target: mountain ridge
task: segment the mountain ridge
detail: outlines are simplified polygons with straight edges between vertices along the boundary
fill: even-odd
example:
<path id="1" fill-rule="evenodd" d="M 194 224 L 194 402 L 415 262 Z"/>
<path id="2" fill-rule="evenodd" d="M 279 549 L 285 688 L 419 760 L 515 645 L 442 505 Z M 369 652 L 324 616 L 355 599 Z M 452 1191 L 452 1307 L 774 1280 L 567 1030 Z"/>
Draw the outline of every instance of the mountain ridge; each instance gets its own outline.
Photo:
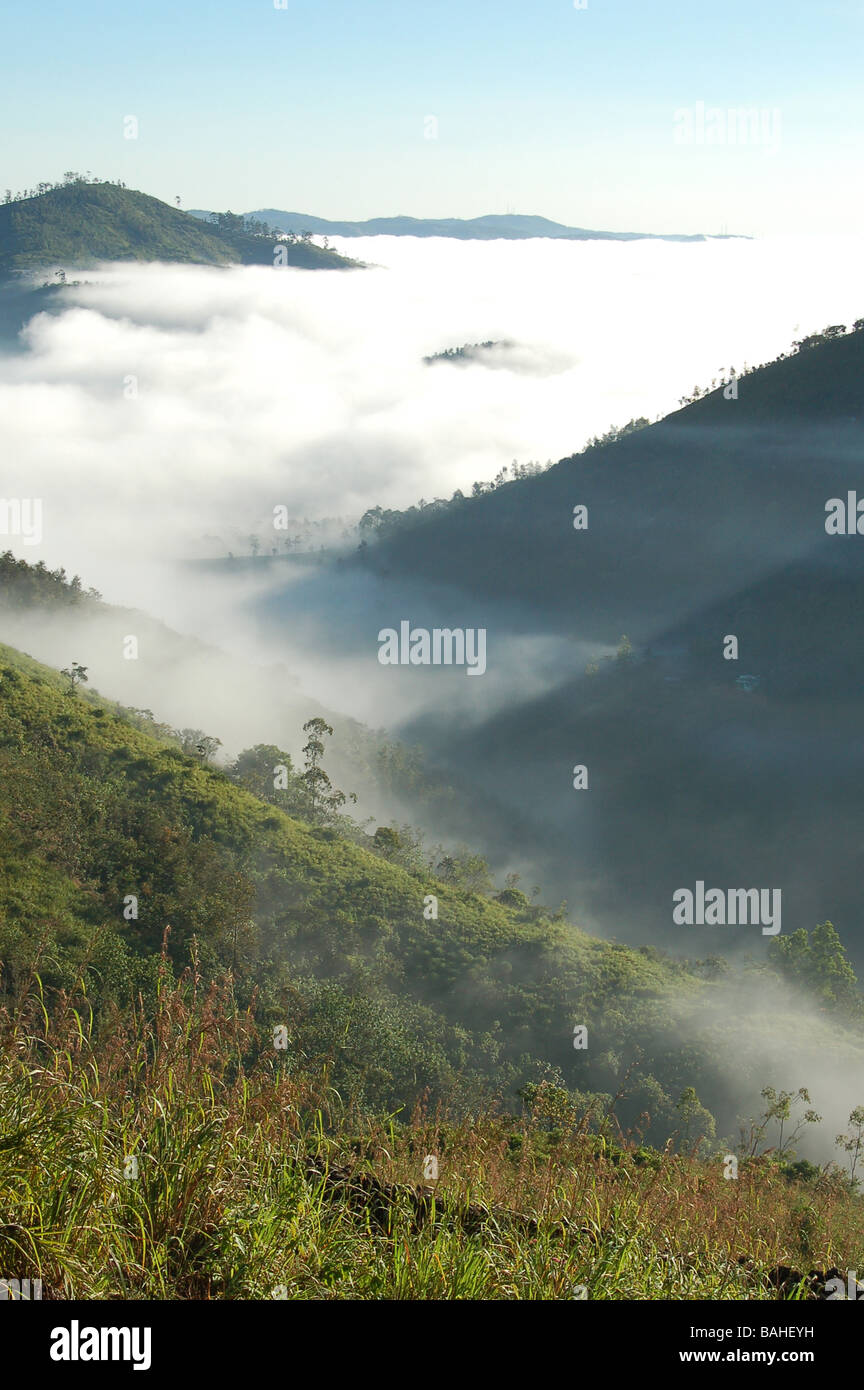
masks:
<path id="1" fill-rule="evenodd" d="M 506 214 L 489 214 L 471 219 L 453 218 L 431 219 L 401 215 L 360 220 L 331 220 L 308 214 L 270 208 L 257 210 L 245 215 L 265 221 L 282 231 L 298 233 L 308 231 L 318 235 L 335 235 L 347 237 L 381 235 L 430 237 L 441 236 L 464 240 L 477 240 L 546 238 L 564 240 L 605 240 L 626 241 L 646 239 L 685 242 L 740 238 L 702 234 L 668 234 L 602 231 L 573 227 L 536 215 Z M 205 221 L 212 215 L 208 210 L 192 209 L 189 214 Z"/>

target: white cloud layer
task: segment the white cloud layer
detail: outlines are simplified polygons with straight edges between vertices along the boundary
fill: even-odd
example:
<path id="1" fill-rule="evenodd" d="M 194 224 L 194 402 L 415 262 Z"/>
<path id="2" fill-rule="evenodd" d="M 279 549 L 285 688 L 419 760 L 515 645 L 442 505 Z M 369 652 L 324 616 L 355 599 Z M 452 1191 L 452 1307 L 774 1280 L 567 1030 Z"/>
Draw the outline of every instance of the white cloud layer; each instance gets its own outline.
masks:
<path id="1" fill-rule="evenodd" d="M 229 538 L 267 529 L 279 502 L 295 515 L 357 517 L 370 505 L 403 506 L 493 477 L 505 463 L 559 458 L 612 425 L 676 409 L 680 395 L 716 376 L 719 368 L 767 360 L 804 333 L 861 315 L 854 291 L 862 244 L 847 240 L 700 243 L 494 242 L 377 238 L 343 241 L 339 247 L 380 267 L 346 274 L 251 268 L 231 270 L 160 266 L 120 266 L 87 275 L 87 283 L 62 291 L 63 312 L 32 318 L 19 349 L 0 358 L 0 422 L 4 495 L 44 499 L 44 542 L 38 547 L 8 539 L 16 553 L 79 571 L 110 598 L 155 607 L 171 621 L 177 592 L 158 598 L 153 586 L 153 563 L 220 547 L 203 537 Z M 516 344 L 481 364 L 423 366 L 422 356 L 453 346 L 491 339 Z"/>

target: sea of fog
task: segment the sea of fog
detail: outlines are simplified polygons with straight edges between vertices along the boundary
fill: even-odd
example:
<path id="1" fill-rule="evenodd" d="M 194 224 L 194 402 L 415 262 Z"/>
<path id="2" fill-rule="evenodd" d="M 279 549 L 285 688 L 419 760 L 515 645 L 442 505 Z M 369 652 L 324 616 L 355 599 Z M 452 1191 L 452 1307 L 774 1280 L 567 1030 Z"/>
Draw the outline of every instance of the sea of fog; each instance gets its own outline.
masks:
<path id="1" fill-rule="evenodd" d="M 369 506 L 402 507 L 489 479 L 514 460 L 544 462 L 575 452 L 592 436 L 641 415 L 652 419 L 673 409 L 693 387 L 776 356 L 803 334 L 861 316 L 864 296 L 859 290 L 860 239 L 672 242 L 461 241 L 388 237 L 336 240 L 337 248 L 375 268 L 340 274 L 254 267 L 229 270 L 156 265 L 107 267 L 58 293 L 53 312 L 36 314 L 0 358 L 0 432 L 4 496 L 42 499 L 40 543 L 8 537 L 15 553 L 78 573 L 113 601 L 139 604 L 181 627 L 201 610 L 188 577 L 178 586 L 171 563 L 192 556 L 247 552 L 249 534 L 270 535 L 274 506 L 285 505 L 292 517 L 340 518 L 349 526 Z M 425 366 L 423 357 L 450 347 L 491 340 L 513 344 L 474 364 Z"/>

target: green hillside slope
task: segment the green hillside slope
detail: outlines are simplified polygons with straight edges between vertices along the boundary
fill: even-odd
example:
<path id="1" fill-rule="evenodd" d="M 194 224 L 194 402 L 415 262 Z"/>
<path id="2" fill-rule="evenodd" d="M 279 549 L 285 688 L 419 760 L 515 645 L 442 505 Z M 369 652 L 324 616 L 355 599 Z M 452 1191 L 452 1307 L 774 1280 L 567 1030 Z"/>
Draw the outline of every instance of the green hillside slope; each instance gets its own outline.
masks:
<path id="1" fill-rule="evenodd" d="M 6 646 L 0 652 L 0 1178 L 8 1201 L 0 1242 L 3 1266 L 43 1280 L 49 1297 L 157 1297 L 570 1298 L 579 1284 L 594 1298 L 825 1297 L 829 1272 L 856 1265 L 864 1222 L 860 1198 L 840 1170 L 792 1163 L 788 1136 L 772 1159 L 754 1154 L 771 1143 L 779 1116 L 798 1113 L 804 1096 L 767 1093 L 741 1142 L 739 1182 L 729 1183 L 716 1147 L 714 1122 L 691 1083 L 708 1088 L 740 979 L 726 993 L 715 972 L 596 940 L 531 905 L 517 889 L 477 894 L 391 861 L 388 837 L 371 842 L 342 818 L 327 824 L 286 814 L 262 779 L 258 797 L 219 770 L 134 726 L 136 717 Z M 847 978 L 846 997 L 824 995 L 825 1026 L 810 1018 L 807 1044 L 830 1064 L 863 1041 L 848 1030 L 859 1004 L 827 927 L 812 937 L 828 979 Z M 739 1097 L 755 1057 L 765 1079 L 784 1044 L 777 975 L 756 973 L 760 1015 L 737 1027 Z M 588 1049 L 573 1050 L 574 1021 L 587 1027 Z M 642 1144 L 669 1136 L 665 1155 Z M 262 774 L 279 750 L 259 750 Z M 804 972 L 806 951 L 786 961 Z M 434 893 L 438 917 L 423 914 Z"/>
<path id="2" fill-rule="evenodd" d="M 279 749 L 254 750 L 234 778 L 135 726 L 137 717 L 8 648 L 0 648 L 0 942 L 4 991 L 16 994 L 34 969 L 48 988 L 70 987 L 83 968 L 99 1008 L 152 993 L 165 932 L 169 957 L 179 968 L 194 949 L 205 972 L 231 970 L 241 997 L 257 999 L 260 1018 L 290 1019 L 294 1045 L 304 1057 L 330 1058 L 333 1082 L 354 1102 L 375 1107 L 411 1106 L 425 1095 L 470 1109 L 497 1096 L 512 1106 L 525 1086 L 550 1082 L 588 1114 L 605 1113 L 614 1097 L 620 1122 L 639 1125 L 656 1142 L 677 1131 L 679 1093 L 690 1084 L 727 1125 L 729 1080 L 717 1047 L 726 1032 L 722 981 L 650 949 L 634 950 L 590 938 L 559 915 L 532 906 L 517 888 L 472 892 L 422 866 L 404 867 L 388 837 L 374 839 L 347 820 L 311 808 L 301 820 L 279 806 L 311 806 L 286 754 L 287 786 L 266 790 Z M 759 1091 L 788 1011 L 776 973 L 756 968 L 766 1013 L 748 1024 L 753 1040 L 739 1040 L 738 1081 Z M 854 995 L 826 1003 L 825 1049 L 859 1047 L 845 1031 L 861 1009 Z M 590 1047 L 574 1050 L 574 1025 L 588 1027 Z M 705 1110 L 698 1132 L 713 1135 L 714 1121 Z"/>
<path id="3" fill-rule="evenodd" d="M 332 827 L 299 822 L 233 784 L 225 774 L 136 729 L 116 709 L 92 694 L 66 693 L 63 678 L 3 648 L 0 725 L 3 950 L 10 986 L 35 963 L 48 984 L 68 984 L 87 957 L 109 991 L 122 997 L 158 952 L 167 927 L 171 958 L 184 963 L 194 936 L 210 961 L 227 963 L 272 994 L 277 983 L 313 978 L 322 983 L 307 996 L 315 1031 L 323 1027 L 323 1011 L 346 1009 L 348 995 L 363 999 L 355 1026 L 369 1034 L 386 1026 L 389 1046 L 377 1062 L 379 1080 L 370 1089 L 378 1100 L 410 1100 L 431 1083 L 441 1090 L 463 1070 L 497 1083 L 537 1072 L 537 1062 L 567 1061 L 572 1007 L 603 992 L 599 983 L 611 973 L 625 992 L 648 1000 L 697 983 L 679 968 L 615 951 L 532 909 L 518 892 L 502 901 L 459 891 L 425 873 L 407 871 L 343 837 Z M 424 918 L 424 898 L 431 893 L 438 898 L 438 920 Z M 124 922 L 124 899 L 138 898 L 138 919 Z M 348 1073 L 363 1065 L 344 1058 Z"/>

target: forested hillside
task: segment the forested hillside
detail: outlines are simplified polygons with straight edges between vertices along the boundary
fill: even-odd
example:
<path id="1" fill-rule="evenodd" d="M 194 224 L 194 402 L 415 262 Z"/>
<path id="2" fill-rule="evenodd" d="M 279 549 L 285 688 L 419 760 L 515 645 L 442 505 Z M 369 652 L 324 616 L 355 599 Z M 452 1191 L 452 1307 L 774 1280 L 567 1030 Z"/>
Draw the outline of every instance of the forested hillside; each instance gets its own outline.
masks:
<path id="1" fill-rule="evenodd" d="M 96 695 L 77 662 L 58 674 L 5 647 L 0 650 L 0 1027 L 4 1049 L 0 1085 L 7 1122 L 0 1163 L 14 1224 L 0 1234 L 4 1259 L 25 1253 L 54 1296 L 277 1296 L 411 1296 L 572 1296 L 576 1284 L 598 1297 L 821 1297 L 834 1260 L 853 1259 L 862 1216 L 843 1169 L 793 1163 L 796 1136 L 816 1123 L 807 1095 L 770 1088 L 768 1042 L 798 989 L 811 999 L 810 1043 L 838 1057 L 863 1046 L 861 998 L 830 925 L 791 941 L 750 981 L 762 1003 L 755 1037 L 766 1090 L 739 1138 L 741 1185 L 725 1183 L 715 1120 L 700 1098 L 724 1088 L 713 1054 L 745 977 L 725 981 L 721 962 L 691 964 L 590 939 L 559 914 L 533 907 L 513 882 L 496 892 L 476 861 L 423 865 L 396 831 L 381 825 L 371 836 L 352 823 L 324 768 L 327 725 L 309 721 L 302 770 L 276 747 L 254 747 L 221 771 L 207 742 L 184 754 L 180 734 Z M 704 1255 L 681 1254 L 699 1226 Z M 862 1131 L 852 1125 L 847 1147 L 856 1162 Z M 796 1216 L 802 1200 L 812 1212 L 805 1229 Z M 698 1044 L 692 1026 L 715 1016 Z"/>
<path id="2" fill-rule="evenodd" d="M 699 965 L 590 938 L 556 912 L 533 905 L 513 881 L 496 891 L 481 860 L 445 855 L 432 865 L 395 829 L 364 829 L 346 816 L 345 795 L 332 787 L 324 766 L 327 731 L 324 721 L 308 723 L 301 770 L 283 750 L 267 745 L 248 750 L 223 770 L 212 765 L 215 742 L 194 744 L 139 711 L 127 711 L 87 691 L 78 666 L 57 675 L 6 648 L 2 654 L 2 833 L 4 987 L 11 992 L 36 968 L 48 988 L 70 987 L 84 965 L 94 972 L 93 997 L 126 1004 L 153 974 L 167 929 L 168 958 L 182 969 L 194 944 L 209 971 L 232 970 L 239 993 L 278 1018 L 289 1002 L 301 1053 L 328 1057 L 341 1037 L 333 1061 L 333 1083 L 372 1107 L 412 1106 L 424 1095 L 468 1108 L 483 1097 L 517 1107 L 524 1086 L 544 1081 L 569 1091 L 584 1115 L 611 1113 L 660 1143 L 676 1132 L 681 1091 L 695 1085 L 705 1110 L 699 1128 L 706 1140 L 717 1132 L 712 1108 L 730 1131 L 727 1085 L 713 1036 L 730 983 L 718 964 Z M 837 964 L 820 972 L 798 950 L 795 981 L 815 990 L 831 1049 L 851 1046 L 862 1017 L 860 997 L 833 930 L 820 928 L 820 956 Z M 790 971 L 779 949 L 770 966 L 754 967 L 767 1008 L 790 1009 L 781 979 Z M 591 1045 L 574 1049 L 574 1026 L 587 1027 Z M 758 1082 L 761 1059 L 754 1054 L 740 1063 Z"/>
<path id="3" fill-rule="evenodd" d="M 831 918 L 859 972 L 864 965 L 859 906 L 861 863 L 854 830 L 862 810 L 857 701 L 864 673 L 864 551 L 855 524 L 838 534 L 831 518 L 855 493 L 864 424 L 864 320 L 808 335 L 774 363 L 728 376 L 665 419 L 588 448 L 547 470 L 385 522 L 349 563 L 375 575 L 393 611 L 404 611 L 419 583 L 442 581 L 441 556 L 446 554 L 447 603 L 465 625 L 488 625 L 489 670 L 494 678 L 508 644 L 541 634 L 559 652 L 538 693 L 520 694 L 463 730 L 435 710 L 401 729 L 403 738 L 421 740 L 441 777 L 486 803 L 475 832 L 484 850 L 524 855 L 552 890 L 603 931 L 687 951 L 737 953 L 764 948 L 738 933 L 675 927 L 670 895 L 686 883 L 770 884 L 784 894 L 784 932 Z M 573 793 L 573 764 L 588 768 L 589 790 Z"/>
<path id="4" fill-rule="evenodd" d="M 0 276 L 35 268 L 93 267 L 100 262 L 125 261 L 173 262 L 207 265 L 253 264 L 274 265 L 274 236 L 252 234 L 244 230 L 241 218 L 228 225 L 204 224 L 190 214 L 143 193 L 106 181 L 91 181 L 76 175 L 62 185 L 50 186 L 22 198 L 0 203 Z M 283 263 L 303 268 L 345 268 L 353 262 L 307 242 L 284 242 Z"/>

